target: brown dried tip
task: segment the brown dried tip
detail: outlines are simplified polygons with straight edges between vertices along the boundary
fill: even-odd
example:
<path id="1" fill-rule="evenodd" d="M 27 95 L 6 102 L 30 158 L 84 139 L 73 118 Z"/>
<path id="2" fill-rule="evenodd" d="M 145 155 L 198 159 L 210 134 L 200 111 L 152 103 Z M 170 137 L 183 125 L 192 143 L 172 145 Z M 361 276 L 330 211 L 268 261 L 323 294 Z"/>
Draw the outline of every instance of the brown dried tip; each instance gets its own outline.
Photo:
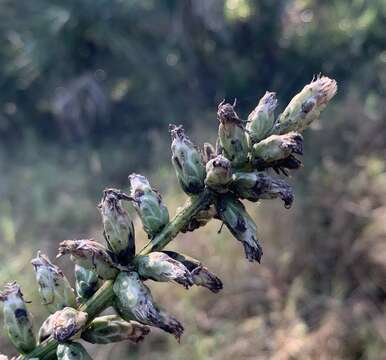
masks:
<path id="1" fill-rule="evenodd" d="M 184 139 L 188 139 L 186 135 L 185 134 L 183 126 L 181 125 L 178 126 L 174 124 L 169 124 L 169 131 L 173 140 L 178 138 L 178 139 L 182 140 Z"/>
<path id="2" fill-rule="evenodd" d="M 0 293 L 0 301 L 6 301 L 9 295 L 16 294 L 17 294 L 22 298 L 23 298 L 23 294 L 22 294 L 20 285 L 15 281 L 8 283 L 4 286 L 4 290 L 1 292 Z"/>
<path id="3" fill-rule="evenodd" d="M 314 87 L 316 88 L 317 92 L 316 96 L 317 104 L 318 106 L 322 105 L 326 105 L 336 93 L 337 91 L 337 85 L 336 81 L 325 76 L 318 75 L 315 79 L 313 79 L 309 86 Z"/>
<path id="4" fill-rule="evenodd" d="M 163 321 L 159 326 L 160 328 L 169 333 L 174 335 L 178 342 L 180 342 L 180 339 L 184 331 L 184 329 L 181 323 L 175 318 L 171 316 L 163 314 Z"/>
<path id="5" fill-rule="evenodd" d="M 234 109 L 236 105 L 236 100 L 235 98 L 233 105 L 229 104 L 230 103 L 225 103 L 225 99 L 218 105 L 217 117 L 220 122 L 223 123 L 229 122 L 242 123 L 242 121 L 237 114 Z"/>

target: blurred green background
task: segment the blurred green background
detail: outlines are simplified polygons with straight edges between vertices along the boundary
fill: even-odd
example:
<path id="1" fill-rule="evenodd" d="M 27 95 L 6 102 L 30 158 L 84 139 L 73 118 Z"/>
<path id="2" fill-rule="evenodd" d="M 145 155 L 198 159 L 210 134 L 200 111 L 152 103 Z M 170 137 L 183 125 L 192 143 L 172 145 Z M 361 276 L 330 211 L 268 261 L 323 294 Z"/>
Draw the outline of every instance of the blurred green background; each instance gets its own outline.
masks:
<path id="1" fill-rule="evenodd" d="M 318 123 L 305 133 L 305 168 L 292 175 L 296 196 L 295 204 L 289 212 L 279 202 L 267 202 L 249 208 L 257 222 L 264 249 L 264 257 L 261 266 L 245 262 L 242 248 L 225 230 L 218 236 L 218 222 L 178 238 L 172 246 L 200 259 L 222 278 L 225 288 L 220 294 L 214 295 L 201 288 L 184 291 L 171 284 L 150 284 L 157 300 L 184 323 L 186 331 L 181 343 L 156 330 L 140 345 L 87 346 L 95 359 L 346 359 L 386 359 L 386 3 L 382 0 L 225 0 L 49 0 L 1 0 L 0 5 L 0 181 L 0 284 L 16 278 L 23 286 L 25 297 L 31 301 L 37 328 L 46 315 L 36 296 L 34 275 L 29 261 L 39 249 L 44 249 L 53 258 L 60 240 L 89 237 L 102 238 L 99 213 L 96 207 L 104 187 L 111 186 L 127 189 L 127 174 L 139 171 L 150 177 L 152 184 L 162 192 L 172 215 L 186 197 L 177 188 L 170 161 L 168 123 L 182 123 L 195 144 L 216 140 L 216 107 L 222 99 L 238 99 L 238 112 L 245 119 L 266 90 L 278 92 L 279 110 L 316 74 L 321 73 L 338 80 L 338 93 Z M 2 331 L 0 337 L 0 352 L 15 354 Z M 60 264 L 71 278 L 71 264 L 61 259 Z M 145 243 L 143 233 L 139 231 L 138 242 Z"/>

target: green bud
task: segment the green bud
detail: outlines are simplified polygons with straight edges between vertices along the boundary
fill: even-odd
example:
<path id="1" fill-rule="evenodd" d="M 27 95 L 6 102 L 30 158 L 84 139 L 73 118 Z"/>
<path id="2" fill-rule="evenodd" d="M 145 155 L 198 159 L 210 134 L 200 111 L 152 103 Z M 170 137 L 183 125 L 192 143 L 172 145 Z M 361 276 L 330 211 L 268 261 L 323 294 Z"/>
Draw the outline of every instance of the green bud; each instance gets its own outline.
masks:
<path id="1" fill-rule="evenodd" d="M 57 359 L 60 360 L 92 360 L 91 356 L 88 354 L 86 350 L 81 344 L 73 342 L 63 344 L 59 344 L 57 348 Z"/>
<path id="2" fill-rule="evenodd" d="M 89 270 L 93 271 L 101 278 L 107 280 L 115 278 L 118 273 L 118 270 L 115 266 L 107 249 L 102 245 L 92 240 L 65 240 L 59 244 L 59 253 L 57 257 L 67 254 L 71 254 L 71 259 L 77 264 Z"/>
<path id="3" fill-rule="evenodd" d="M 159 193 L 152 189 L 148 181 L 144 176 L 136 174 L 131 174 L 129 178 L 131 190 L 131 195 L 134 201 L 136 209 L 142 221 L 145 232 L 147 233 L 149 238 L 152 238 L 160 232 L 169 222 L 169 215 L 167 207 L 163 203 Z"/>
<path id="4" fill-rule="evenodd" d="M 76 290 L 78 297 L 82 300 L 87 300 L 97 291 L 98 287 L 98 275 L 94 272 L 83 267 L 75 263 L 75 270 Z"/>
<path id="5" fill-rule="evenodd" d="M 48 333 L 51 333 L 56 340 L 60 342 L 63 342 L 76 337 L 81 334 L 77 334 L 85 325 L 89 315 L 85 312 L 79 311 L 73 308 L 67 307 L 53 314 L 51 319 L 47 326 L 51 326 L 51 330 L 48 330 Z"/>
<path id="6" fill-rule="evenodd" d="M 251 173 L 238 172 L 233 175 L 232 190 L 239 198 L 246 199 L 252 201 L 257 201 L 261 199 L 272 199 L 279 198 L 283 201 L 286 208 L 291 207 L 293 200 L 293 188 L 283 180 L 271 177 L 262 172 L 249 172 Z"/>
<path id="7" fill-rule="evenodd" d="M 45 305 L 49 312 L 53 313 L 58 310 L 62 309 L 67 306 L 72 307 L 76 307 L 76 299 L 74 291 L 69 282 L 57 265 L 52 264 L 47 256 L 38 251 L 36 258 L 31 261 L 35 271 L 38 284 L 40 297 L 43 305 Z"/>
<path id="8" fill-rule="evenodd" d="M 129 340 L 135 343 L 141 342 L 150 331 L 148 327 L 133 321 L 126 321 L 116 315 L 109 315 L 95 318 L 86 329 L 82 332 L 82 339 L 94 344 L 106 344 Z"/>
<path id="9" fill-rule="evenodd" d="M 194 216 L 190 219 L 189 223 L 183 228 L 181 230 L 182 233 L 191 232 L 199 228 L 204 226 L 211 220 L 215 217 L 217 213 L 215 207 L 212 205 L 207 208 L 200 211 Z M 177 211 L 178 212 L 180 211 L 180 207 Z"/>
<path id="10" fill-rule="evenodd" d="M 185 134 L 182 126 L 170 125 L 170 131 L 172 139 L 171 152 L 172 150 L 172 163 L 175 169 L 178 180 L 184 192 L 190 195 L 197 194 L 203 191 L 204 187 L 205 171 L 203 160 L 199 152 L 194 145 Z"/>
<path id="11" fill-rule="evenodd" d="M 214 274 L 207 269 L 201 262 L 193 258 L 186 255 L 171 251 L 162 251 L 167 255 L 183 264 L 191 273 L 194 285 L 198 286 L 202 286 L 207 288 L 214 293 L 218 293 L 223 287 L 221 280 Z"/>
<path id="12" fill-rule="evenodd" d="M 286 158 L 292 154 L 303 154 L 303 137 L 299 133 L 291 132 L 283 135 L 272 135 L 256 144 L 254 144 L 252 154 L 253 154 L 253 158 L 261 161 L 267 163 L 272 163 L 276 161 L 281 160 Z"/>
<path id="13" fill-rule="evenodd" d="M 321 112 L 325 108 L 327 104 L 336 93 L 337 91 L 337 86 L 336 81 L 325 76 L 318 76 L 317 78 L 303 88 L 301 92 L 296 95 L 290 102 L 284 111 L 279 117 L 278 122 L 275 126 L 275 133 L 284 134 L 293 131 L 301 132 L 315 120 L 318 118 Z"/>
<path id="14" fill-rule="evenodd" d="M 233 105 L 223 102 L 219 104 L 217 115 L 219 122 L 219 131 L 218 129 L 219 142 L 223 155 L 231 161 L 233 167 L 238 167 L 242 166 L 248 162 L 248 145 L 247 138 L 243 121 L 238 116 L 234 109 L 235 103 Z"/>
<path id="15" fill-rule="evenodd" d="M 252 111 L 248 117 L 247 129 L 249 134 L 250 148 L 254 144 L 264 139 L 268 136 L 272 134 L 273 129 L 275 122 L 274 111 L 277 107 L 277 103 L 276 94 L 272 92 L 266 92 L 264 96 L 260 100 L 256 108 Z"/>
<path id="16" fill-rule="evenodd" d="M 186 289 L 193 285 L 193 280 L 191 275 L 187 268 L 181 263 L 162 252 L 153 252 L 147 255 L 139 256 L 136 259 L 139 275 L 144 278 L 148 278 L 154 280 L 154 281 L 165 282 L 171 281 L 180 284 L 186 288 Z"/>
<path id="17" fill-rule="evenodd" d="M 104 235 L 109 249 L 116 257 L 116 261 L 122 265 L 127 265 L 135 255 L 135 235 L 133 223 L 126 210 L 122 207 L 121 202 L 122 199 L 129 200 L 129 198 L 118 190 L 112 189 L 106 189 L 99 207 L 100 207 L 104 229 Z"/>
<path id="18" fill-rule="evenodd" d="M 206 168 L 207 176 L 206 174 L 205 184 L 211 189 L 219 193 L 224 193 L 228 191 L 227 185 L 231 182 L 232 178 L 232 170 L 230 161 L 222 155 L 218 155 L 206 164 Z"/>
<path id="19" fill-rule="evenodd" d="M 120 316 L 125 320 L 136 320 L 143 324 L 160 328 L 165 331 L 174 335 L 179 340 L 184 330 L 182 325 L 178 320 L 162 311 L 161 312 L 155 304 L 150 291 L 148 287 L 143 284 L 136 272 L 121 272 L 117 277 L 113 286 L 113 290 L 116 296 L 115 306 Z"/>
<path id="20" fill-rule="evenodd" d="M 257 238 L 257 228 L 255 223 L 246 211 L 244 205 L 238 200 L 232 196 L 222 196 L 218 201 L 216 205 L 218 214 L 220 218 L 238 241 L 242 242 L 245 252 L 246 257 L 250 262 L 255 261 L 260 262 L 263 252 Z"/>
<path id="21" fill-rule="evenodd" d="M 3 303 L 3 309 L 4 325 L 9 337 L 9 338 L 18 351 L 23 353 L 27 353 L 31 351 L 35 348 L 36 344 L 35 338 L 33 332 L 33 327 L 31 317 L 26 307 L 22 292 L 20 286 L 15 282 L 7 284 L 4 289 L 0 294 L 0 299 Z"/>

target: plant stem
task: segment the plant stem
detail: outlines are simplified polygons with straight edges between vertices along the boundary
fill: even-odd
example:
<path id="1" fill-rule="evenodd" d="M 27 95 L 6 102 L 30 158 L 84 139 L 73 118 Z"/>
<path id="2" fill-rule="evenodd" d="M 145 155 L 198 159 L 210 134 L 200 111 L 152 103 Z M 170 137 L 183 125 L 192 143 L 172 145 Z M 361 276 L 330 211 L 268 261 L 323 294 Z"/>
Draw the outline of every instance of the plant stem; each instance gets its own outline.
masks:
<path id="1" fill-rule="evenodd" d="M 178 235 L 178 234 L 190 221 L 198 212 L 208 207 L 212 201 L 212 195 L 209 190 L 204 190 L 201 194 L 190 198 L 185 206 L 181 209 L 164 229 L 141 250 L 139 254 L 144 255 L 157 250 L 161 250 Z M 102 286 L 98 290 L 88 301 L 80 306 L 78 310 L 88 312 L 88 323 L 104 310 L 111 305 L 114 296 L 113 289 L 113 281 L 109 280 L 104 282 Z M 59 343 L 55 339 L 49 338 L 40 344 L 31 352 L 27 355 L 20 355 L 15 360 L 24 360 L 36 358 L 40 360 L 50 360 L 56 358 L 56 349 Z"/>
<path id="2" fill-rule="evenodd" d="M 212 199 L 212 194 L 208 190 L 204 190 L 203 192 L 198 195 L 194 197 L 189 198 L 186 205 L 180 210 L 165 228 L 140 251 L 139 255 L 145 255 L 150 253 L 150 252 L 162 250 L 165 246 L 175 238 L 178 234 L 189 222 L 198 212 L 206 208 L 211 203 Z"/>

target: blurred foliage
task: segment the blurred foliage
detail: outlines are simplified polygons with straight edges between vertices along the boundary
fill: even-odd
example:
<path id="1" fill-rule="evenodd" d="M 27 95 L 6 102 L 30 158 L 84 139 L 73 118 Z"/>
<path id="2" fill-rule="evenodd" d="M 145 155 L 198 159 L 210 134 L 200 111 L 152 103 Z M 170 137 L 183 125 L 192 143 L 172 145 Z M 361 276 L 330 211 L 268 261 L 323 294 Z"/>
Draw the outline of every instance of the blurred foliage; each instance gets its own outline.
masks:
<path id="1" fill-rule="evenodd" d="M 281 110 L 294 93 L 319 72 L 336 79 L 339 85 L 338 98 L 306 138 L 305 168 L 296 175 L 296 202 L 294 210 L 287 212 L 277 203 L 249 209 L 259 220 L 265 252 L 262 266 L 253 266 L 245 262 L 238 246 L 224 233 L 220 236 L 213 235 L 219 226 L 216 222 L 194 235 L 185 235 L 172 246 L 184 250 L 194 245 L 194 254 L 223 278 L 226 289 L 216 296 L 197 289 L 186 292 L 171 286 L 156 292 L 186 325 L 186 334 L 180 346 L 156 331 L 146 343 L 136 346 L 126 344 L 90 350 L 97 359 L 129 357 L 135 359 L 381 359 L 386 358 L 386 247 L 386 136 L 386 2 L 382 0 L 260 0 L 168 0 L 164 1 L 144 0 L 33 0 L 2 0 L 0 5 L 0 236 L 2 268 L 0 274 L 1 283 L 14 278 L 19 280 L 32 304 L 38 323 L 43 312 L 30 285 L 33 280 L 29 260 L 38 248 L 47 249 L 52 257 L 59 241 L 66 238 L 94 236 L 101 239 L 99 215 L 95 207 L 104 186 L 126 187 L 128 173 L 135 170 L 151 175 L 152 183 L 164 193 L 174 188 L 175 178 L 170 178 L 168 122 L 183 123 L 196 143 L 215 138 L 216 121 L 215 112 L 219 100 L 237 97 L 240 114 L 244 119 L 266 90 L 277 91 Z M 172 213 L 183 200 L 181 196 L 166 197 Z M 12 353 L 4 337 L 0 337 L 0 349 Z"/>

